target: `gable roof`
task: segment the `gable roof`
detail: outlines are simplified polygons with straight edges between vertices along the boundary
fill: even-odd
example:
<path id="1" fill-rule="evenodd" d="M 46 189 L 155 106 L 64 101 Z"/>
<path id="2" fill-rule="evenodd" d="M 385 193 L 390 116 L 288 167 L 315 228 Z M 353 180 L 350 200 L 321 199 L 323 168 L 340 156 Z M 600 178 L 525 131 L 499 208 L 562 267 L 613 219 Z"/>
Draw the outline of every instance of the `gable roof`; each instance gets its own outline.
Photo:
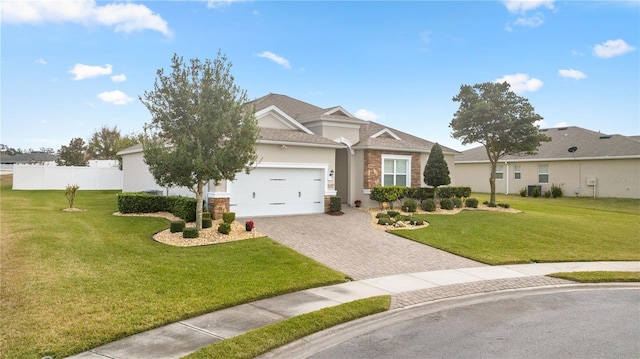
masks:
<path id="1" fill-rule="evenodd" d="M 396 150 L 404 150 L 422 152 L 430 152 L 435 143 L 406 133 L 395 129 L 390 128 L 378 123 L 370 121 L 366 121 L 364 125 L 360 127 L 360 142 L 353 147 L 362 149 L 366 148 L 371 149 Z M 443 153 L 454 154 L 459 154 L 459 151 L 441 145 Z M 388 135 L 390 133 L 393 135 Z"/>
<path id="2" fill-rule="evenodd" d="M 500 161 L 544 161 L 584 159 L 640 158 L 640 142 L 624 135 L 608 135 L 575 126 L 557 128 L 541 129 L 540 132 L 550 137 L 552 141 L 541 143 L 536 155 L 510 155 L 502 157 Z M 484 145 L 461 152 L 461 156 L 456 157 L 455 163 L 489 162 Z M 567 150 L 572 147 L 576 147 L 576 151 L 572 153 Z"/>
<path id="3" fill-rule="evenodd" d="M 340 106 L 334 106 L 327 108 L 322 108 L 285 95 L 271 93 L 249 103 L 255 105 L 255 111 L 258 112 L 270 106 L 275 106 L 300 123 L 304 124 L 321 119 L 327 119 L 347 121 L 364 122 L 356 118 Z"/>

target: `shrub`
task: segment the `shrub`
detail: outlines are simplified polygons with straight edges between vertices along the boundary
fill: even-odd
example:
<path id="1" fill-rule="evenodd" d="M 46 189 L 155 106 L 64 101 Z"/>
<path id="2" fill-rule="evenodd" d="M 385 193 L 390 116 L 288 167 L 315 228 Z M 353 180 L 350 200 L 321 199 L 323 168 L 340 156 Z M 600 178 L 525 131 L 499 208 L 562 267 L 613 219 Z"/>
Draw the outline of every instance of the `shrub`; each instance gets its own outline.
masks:
<path id="1" fill-rule="evenodd" d="M 231 225 L 230 223 L 222 222 L 224 223 L 220 223 L 220 224 L 217 231 L 220 233 L 227 235 L 230 233 L 231 229 Z"/>
<path id="2" fill-rule="evenodd" d="M 393 218 L 398 216 L 400 213 L 398 211 L 390 210 L 386 212 L 388 213 L 387 214 L 391 217 Z"/>
<path id="3" fill-rule="evenodd" d="M 183 238 L 198 238 L 199 236 L 199 231 L 195 228 L 190 227 L 188 228 L 184 228 L 183 233 Z"/>
<path id="4" fill-rule="evenodd" d="M 407 188 L 405 195 L 406 198 L 410 198 L 414 199 L 418 202 L 420 202 L 424 200 L 429 198 L 433 198 L 433 193 L 434 189 L 430 187 L 410 187 L 412 188 Z"/>
<path id="5" fill-rule="evenodd" d="M 454 196 L 454 191 L 453 187 L 439 187 L 436 189 L 436 193 L 438 197 L 443 198 L 450 198 Z"/>
<path id="6" fill-rule="evenodd" d="M 223 222 L 227 224 L 231 224 L 234 220 L 235 222 L 235 212 L 224 212 L 223 215 Z"/>
<path id="7" fill-rule="evenodd" d="M 498 206 L 494 203 L 488 202 L 484 203 L 489 207 L 496 207 Z"/>
<path id="8" fill-rule="evenodd" d="M 461 198 L 466 198 L 470 197 L 471 193 L 471 188 L 469 187 L 452 187 L 454 195 L 454 197 Z"/>
<path id="9" fill-rule="evenodd" d="M 170 196 L 168 197 L 163 197 L 168 200 L 168 205 L 167 209 L 162 209 L 169 211 L 178 217 L 188 222 L 194 222 L 196 219 L 196 206 L 197 202 L 194 198 L 174 196 Z M 152 197 L 163 198 L 162 196 L 154 196 Z"/>
<path id="10" fill-rule="evenodd" d="M 432 199 L 426 199 L 421 202 L 421 207 L 424 211 L 431 212 L 435 211 L 436 207 L 435 201 Z"/>
<path id="11" fill-rule="evenodd" d="M 408 188 L 403 186 L 376 186 L 371 189 L 370 195 L 370 199 L 375 201 L 381 204 L 383 202 L 388 202 L 392 209 L 393 208 L 394 202 L 401 199 L 405 197 L 407 192 Z"/>
<path id="12" fill-rule="evenodd" d="M 478 206 L 479 201 L 475 198 L 467 198 L 465 202 L 465 206 L 468 207 L 473 208 L 477 208 Z"/>
<path id="13" fill-rule="evenodd" d="M 510 205 L 506 203 L 499 203 L 498 205 L 499 207 L 507 209 L 510 208 Z"/>
<path id="14" fill-rule="evenodd" d="M 169 212 L 182 219 L 186 222 L 194 222 L 196 218 L 196 201 L 194 198 L 174 196 L 160 196 L 141 193 L 121 193 L 117 195 L 118 209 L 121 213 L 151 213 L 165 211 Z"/>
<path id="15" fill-rule="evenodd" d="M 330 212 L 337 212 L 341 211 L 341 198 L 338 196 L 334 196 L 330 198 L 330 202 L 329 207 Z"/>
<path id="16" fill-rule="evenodd" d="M 211 216 L 211 213 L 209 212 L 202 212 L 202 219 L 209 218 L 210 220 Z"/>
<path id="17" fill-rule="evenodd" d="M 202 218 L 202 228 L 211 228 L 213 224 L 213 222 L 211 218 Z"/>
<path id="18" fill-rule="evenodd" d="M 526 188 L 522 188 L 519 192 L 520 196 L 522 197 L 526 197 L 527 195 L 527 190 Z"/>
<path id="19" fill-rule="evenodd" d="M 548 190 L 544 192 L 544 197 L 547 198 L 551 198 L 552 195 L 551 190 Z"/>
<path id="20" fill-rule="evenodd" d="M 532 196 L 535 198 L 540 197 L 541 193 L 540 192 L 540 188 L 539 186 L 535 186 L 532 191 Z"/>
<path id="21" fill-rule="evenodd" d="M 69 204 L 69 208 L 73 208 L 73 206 L 76 194 L 78 189 L 79 189 L 79 185 L 77 184 L 73 184 L 75 185 L 68 184 L 65 189 L 65 195 L 67 199 Z"/>
<path id="22" fill-rule="evenodd" d="M 378 219 L 378 222 L 376 222 L 380 225 L 390 225 L 394 224 L 394 221 L 390 218 L 383 218 L 385 217 Z"/>
<path id="23" fill-rule="evenodd" d="M 403 209 L 407 212 L 415 212 L 417 211 L 417 207 L 418 205 L 416 200 L 411 198 L 406 200 L 405 200 L 402 206 L 402 210 Z"/>
<path id="24" fill-rule="evenodd" d="M 460 198 L 456 197 L 455 197 L 451 199 L 455 208 L 462 208 L 462 200 Z"/>
<path id="25" fill-rule="evenodd" d="M 178 220 L 176 221 L 171 221 L 170 226 L 170 232 L 173 233 L 182 232 L 185 228 L 185 222 L 182 220 Z"/>
<path id="26" fill-rule="evenodd" d="M 424 221 L 422 220 L 415 220 L 411 219 L 413 220 L 409 220 L 409 224 L 416 226 L 419 226 L 424 224 Z"/>
<path id="27" fill-rule="evenodd" d="M 552 184 L 551 189 L 551 196 L 554 198 L 558 198 L 563 196 L 563 191 L 561 187 L 554 184 Z"/>
<path id="28" fill-rule="evenodd" d="M 389 214 L 380 212 L 376 214 L 376 218 L 390 218 Z"/>
<path id="29" fill-rule="evenodd" d="M 452 210 L 454 207 L 453 201 L 449 198 L 443 198 L 440 202 L 440 208 L 443 209 L 448 210 Z"/>

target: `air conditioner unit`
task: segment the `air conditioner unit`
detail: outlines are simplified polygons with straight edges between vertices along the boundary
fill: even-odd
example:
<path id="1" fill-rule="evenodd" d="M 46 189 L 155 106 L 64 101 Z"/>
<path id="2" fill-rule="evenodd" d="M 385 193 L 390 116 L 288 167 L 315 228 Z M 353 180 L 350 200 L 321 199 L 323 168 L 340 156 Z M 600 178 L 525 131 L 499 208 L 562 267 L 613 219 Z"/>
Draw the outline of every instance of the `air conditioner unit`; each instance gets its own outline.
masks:
<path id="1" fill-rule="evenodd" d="M 595 177 L 587 177 L 586 180 L 586 185 L 591 186 L 595 186 L 597 182 L 597 178 Z"/>

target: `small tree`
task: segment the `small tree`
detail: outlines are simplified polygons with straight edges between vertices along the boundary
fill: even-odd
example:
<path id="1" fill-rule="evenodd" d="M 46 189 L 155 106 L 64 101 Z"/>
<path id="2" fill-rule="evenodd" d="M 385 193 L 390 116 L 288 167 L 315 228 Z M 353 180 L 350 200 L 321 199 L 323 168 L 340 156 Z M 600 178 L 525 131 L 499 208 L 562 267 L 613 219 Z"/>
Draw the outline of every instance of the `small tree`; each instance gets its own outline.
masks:
<path id="1" fill-rule="evenodd" d="M 459 102 L 460 106 L 450 124 L 453 138 L 461 139 L 463 145 L 475 143 L 479 143 L 484 146 L 491 165 L 490 178 L 490 204 L 495 204 L 495 180 L 497 165 L 500 158 L 506 155 L 529 154 L 535 154 L 541 142 L 546 142 L 551 140 L 548 136 L 541 134 L 535 122 L 542 120 L 541 116 L 535 113 L 533 107 L 526 98 L 521 97 L 512 92 L 508 83 L 494 83 L 488 82 L 471 86 L 462 84 L 459 94 L 453 98 L 453 102 Z"/>
<path id="2" fill-rule="evenodd" d="M 423 173 L 424 183 L 430 186 L 434 187 L 433 195 L 435 199 L 436 187 L 443 185 L 448 185 L 451 183 L 448 166 L 445 160 L 441 147 L 437 142 L 432 147 L 432 148 Z"/>
<path id="3" fill-rule="evenodd" d="M 60 166 L 87 166 L 88 162 L 86 159 L 86 152 L 87 146 L 82 138 L 75 138 L 70 141 L 69 146 L 62 145 L 58 153 L 58 157 L 55 162 Z"/>
<path id="4" fill-rule="evenodd" d="M 68 184 L 66 187 L 65 195 L 68 201 L 70 210 L 73 206 L 77 190 L 79 189 L 79 185 L 77 184 L 73 184 L 75 185 Z"/>
<path id="5" fill-rule="evenodd" d="M 231 65 L 219 51 L 215 61 L 191 59 L 189 65 L 185 64 L 183 58 L 174 54 L 172 61 L 172 72 L 166 76 L 163 69 L 158 69 L 153 91 L 146 92 L 140 99 L 152 115 L 152 122 L 146 125 L 143 140 L 144 159 L 159 186 L 184 186 L 196 195 L 196 228 L 202 229 L 203 186 L 210 181 L 217 185 L 223 180 L 234 180 L 237 173 L 243 170 L 248 173 L 257 160 L 256 145 L 259 135 L 253 107 L 247 106 L 248 100 L 246 92 L 234 84 L 234 77 L 230 74 Z"/>

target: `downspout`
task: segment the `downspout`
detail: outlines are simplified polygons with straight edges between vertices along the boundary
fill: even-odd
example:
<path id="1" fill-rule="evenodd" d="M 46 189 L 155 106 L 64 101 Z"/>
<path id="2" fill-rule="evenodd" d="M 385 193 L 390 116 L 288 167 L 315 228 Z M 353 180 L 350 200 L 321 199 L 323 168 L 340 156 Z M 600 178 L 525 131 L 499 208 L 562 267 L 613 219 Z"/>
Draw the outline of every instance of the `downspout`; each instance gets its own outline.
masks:
<path id="1" fill-rule="evenodd" d="M 505 161 L 506 173 L 506 194 L 508 195 L 510 192 L 509 171 L 509 165 L 507 161 Z"/>

